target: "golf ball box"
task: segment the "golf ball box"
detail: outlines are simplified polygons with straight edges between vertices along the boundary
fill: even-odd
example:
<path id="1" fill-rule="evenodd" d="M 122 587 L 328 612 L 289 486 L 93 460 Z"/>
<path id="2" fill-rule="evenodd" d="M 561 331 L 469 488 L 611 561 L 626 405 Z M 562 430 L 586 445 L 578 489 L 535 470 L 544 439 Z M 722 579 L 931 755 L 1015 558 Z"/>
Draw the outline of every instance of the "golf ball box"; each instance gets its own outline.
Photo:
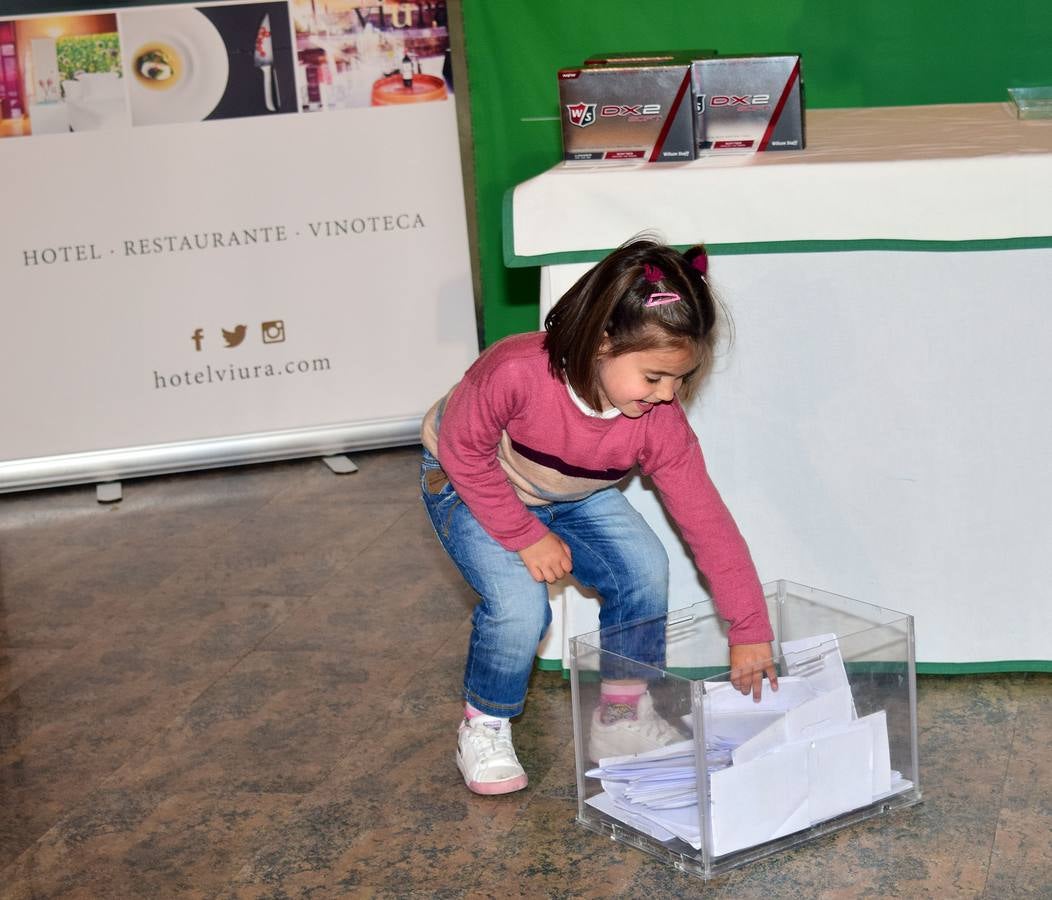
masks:
<path id="1" fill-rule="evenodd" d="M 663 51 L 659 50 L 639 51 L 622 51 L 618 52 L 593 54 L 585 60 L 584 65 L 591 66 L 616 65 L 620 64 L 645 62 L 653 64 L 662 63 L 688 62 L 692 60 L 716 56 L 718 52 L 714 49 Z"/>
<path id="2" fill-rule="evenodd" d="M 592 54 L 581 67 L 559 70 L 559 83 L 564 163 L 590 164 L 637 162 L 685 162 L 707 155 L 804 149 L 803 88 L 799 55 L 716 56 L 713 50 L 683 51 L 647 51 Z"/>
<path id="3" fill-rule="evenodd" d="M 732 152 L 754 152 L 804 149 L 805 144 L 803 87 L 800 57 L 796 55 L 751 55 L 747 56 L 725 56 L 694 60 L 691 65 L 696 155 L 701 156 Z"/>
<path id="4" fill-rule="evenodd" d="M 695 158 L 695 147 L 690 64 L 686 61 L 639 62 L 633 61 L 587 66 L 559 71 L 559 80 L 564 160 L 571 163 L 622 162 L 628 161 L 685 162 Z"/>

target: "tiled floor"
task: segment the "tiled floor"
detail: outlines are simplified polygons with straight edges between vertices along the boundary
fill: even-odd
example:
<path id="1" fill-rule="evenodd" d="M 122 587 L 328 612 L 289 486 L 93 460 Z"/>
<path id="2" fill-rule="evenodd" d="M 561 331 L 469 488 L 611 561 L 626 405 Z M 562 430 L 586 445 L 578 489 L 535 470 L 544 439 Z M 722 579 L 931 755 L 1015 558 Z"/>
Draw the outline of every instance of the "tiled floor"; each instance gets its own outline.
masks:
<path id="1" fill-rule="evenodd" d="M 756 863 L 706 884 L 574 825 L 574 781 L 568 686 L 559 674 L 538 673 L 515 739 L 532 784 L 525 792 L 488 800 L 467 792 L 452 762 L 460 677 L 472 599 L 432 536 L 417 496 L 416 451 L 411 448 L 358 454 L 359 474 L 337 477 L 313 460 L 127 482 L 122 503 L 100 507 L 90 486 L 0 497 L 0 898 L 251 897 L 600 897 L 853 898 L 1052 897 L 1052 675 L 920 678 L 919 707 L 924 804 Z"/>

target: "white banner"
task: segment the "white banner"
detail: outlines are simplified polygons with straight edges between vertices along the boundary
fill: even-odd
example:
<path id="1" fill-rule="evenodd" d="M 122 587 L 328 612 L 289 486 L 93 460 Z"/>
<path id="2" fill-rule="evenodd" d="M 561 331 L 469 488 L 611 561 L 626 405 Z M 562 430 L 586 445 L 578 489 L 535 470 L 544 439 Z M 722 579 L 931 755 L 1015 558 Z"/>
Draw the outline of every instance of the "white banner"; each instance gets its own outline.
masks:
<path id="1" fill-rule="evenodd" d="M 276 9 L 291 13 L 284 3 L 192 8 L 157 7 L 118 14 L 123 75 L 109 75 L 101 94 L 118 103 L 90 102 L 97 79 L 76 77 L 90 87 L 79 99 L 96 118 L 74 110 L 79 89 L 67 85 L 50 103 L 28 90 L 35 51 L 54 53 L 32 36 L 16 46 L 23 91 L 21 134 L 6 112 L 7 139 L 0 140 L 0 302 L 5 320 L 0 335 L 0 490 L 261 458 L 412 442 L 422 413 L 469 365 L 477 350 L 454 103 L 446 89 L 439 101 L 362 106 L 349 89 L 341 103 L 333 81 L 319 104 L 316 73 L 308 85 L 304 48 L 313 49 L 307 27 L 296 21 L 299 60 L 275 39 L 269 68 L 239 59 L 230 39 L 239 16 L 251 25 L 250 47 L 265 14 L 269 31 L 278 36 Z M 136 73 L 153 46 L 174 48 L 182 79 L 204 79 L 160 114 Z M 358 66 L 374 84 L 398 53 L 415 61 L 416 90 L 423 70 L 406 41 L 394 49 L 389 39 L 373 70 Z M 216 65 L 225 40 L 228 67 L 218 75 L 195 63 L 195 53 Z M 185 25 L 189 13 L 201 34 L 213 27 L 212 46 Z M 71 128 L 72 118 L 100 127 Z M 212 91 L 202 106 L 194 91 Z M 65 16 L 61 23 L 103 16 Z"/>

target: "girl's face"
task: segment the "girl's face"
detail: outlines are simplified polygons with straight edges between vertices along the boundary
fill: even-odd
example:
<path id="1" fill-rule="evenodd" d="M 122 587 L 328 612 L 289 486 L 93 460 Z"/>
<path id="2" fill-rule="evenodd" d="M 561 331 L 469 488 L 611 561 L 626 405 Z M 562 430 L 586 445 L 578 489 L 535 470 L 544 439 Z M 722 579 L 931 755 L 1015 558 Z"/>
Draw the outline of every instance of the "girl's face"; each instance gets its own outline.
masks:
<path id="1" fill-rule="evenodd" d="M 605 355 L 608 342 L 604 341 L 600 351 L 598 369 L 600 396 L 603 411 L 616 407 L 625 417 L 636 418 L 646 414 L 655 404 L 671 402 L 686 376 L 698 366 L 698 354 L 693 346 L 678 346 L 625 353 L 617 356 Z"/>

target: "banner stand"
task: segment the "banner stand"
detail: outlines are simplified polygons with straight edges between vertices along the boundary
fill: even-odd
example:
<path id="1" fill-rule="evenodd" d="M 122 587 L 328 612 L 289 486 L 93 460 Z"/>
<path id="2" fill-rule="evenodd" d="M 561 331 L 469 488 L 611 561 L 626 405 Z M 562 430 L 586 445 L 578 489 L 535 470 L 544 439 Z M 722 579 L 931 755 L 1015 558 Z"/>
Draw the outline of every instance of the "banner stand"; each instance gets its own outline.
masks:
<path id="1" fill-rule="evenodd" d="M 328 427 L 301 429 L 155 445 L 0 462 L 0 493 L 87 483 L 114 482 L 129 478 L 315 456 L 332 458 L 353 450 L 368 450 L 419 443 L 421 416 L 407 418 L 346 424 Z"/>
<path id="2" fill-rule="evenodd" d="M 0 21 L 0 167 L 5 173 L 0 220 L 0 382 L 0 493 L 145 476 L 418 443 L 423 413 L 479 356 L 447 2 L 315 4 L 312 0 L 224 0 L 217 2 L 167 3 L 41 16 L 30 11 Z M 329 459 L 333 472 L 354 471 L 350 459 Z"/>
<path id="3" fill-rule="evenodd" d="M 334 474 L 341 475 L 354 473 L 358 471 L 358 466 L 345 454 L 334 455 L 322 457 L 322 460 L 325 464 Z"/>

